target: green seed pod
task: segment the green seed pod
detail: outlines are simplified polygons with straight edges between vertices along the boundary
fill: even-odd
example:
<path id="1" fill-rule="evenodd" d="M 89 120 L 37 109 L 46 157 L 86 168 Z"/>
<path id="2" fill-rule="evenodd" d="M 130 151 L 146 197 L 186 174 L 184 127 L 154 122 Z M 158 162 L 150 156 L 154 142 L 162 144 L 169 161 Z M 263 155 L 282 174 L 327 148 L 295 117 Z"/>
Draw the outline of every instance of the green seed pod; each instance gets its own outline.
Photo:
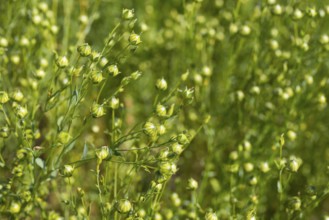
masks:
<path id="1" fill-rule="evenodd" d="M 188 184 L 187 189 L 192 190 L 196 190 L 198 187 L 198 183 L 195 179 L 191 178 L 188 180 Z"/>
<path id="2" fill-rule="evenodd" d="M 179 155 L 184 151 L 184 147 L 183 145 L 178 143 L 179 142 L 174 142 L 176 143 L 173 143 L 171 147 L 173 152 L 177 154 L 178 155 Z"/>
<path id="3" fill-rule="evenodd" d="M 140 209 L 137 211 L 137 215 L 142 218 L 146 216 L 146 211 L 144 209 Z"/>
<path id="4" fill-rule="evenodd" d="M 182 94 L 184 99 L 189 102 L 192 102 L 194 98 L 194 89 L 192 88 L 185 88 L 185 89 Z"/>
<path id="5" fill-rule="evenodd" d="M 159 167 L 160 173 L 166 176 L 170 176 L 177 172 L 177 169 L 176 164 L 175 164 L 171 162 L 160 162 Z"/>
<path id="6" fill-rule="evenodd" d="M 157 183 L 153 181 L 151 183 L 151 188 L 156 192 L 160 192 L 163 186 L 161 183 Z"/>
<path id="7" fill-rule="evenodd" d="M 249 162 L 244 164 L 244 169 L 246 172 L 250 172 L 253 171 L 254 167 L 255 166 L 251 163 Z"/>
<path id="8" fill-rule="evenodd" d="M 165 117 L 167 116 L 167 112 L 165 106 L 164 106 L 160 104 L 159 103 L 156 107 L 156 112 L 157 116 L 161 117 Z"/>
<path id="9" fill-rule="evenodd" d="M 120 72 L 117 65 L 109 65 L 107 69 L 109 73 L 113 75 L 114 77 L 118 75 L 119 73 L 120 75 Z"/>
<path id="10" fill-rule="evenodd" d="M 55 62 L 58 67 L 60 68 L 64 68 L 68 66 L 69 64 L 69 62 L 66 56 L 61 56 L 63 57 L 58 57 Z"/>
<path id="11" fill-rule="evenodd" d="M 90 58 L 93 62 L 97 62 L 101 57 L 101 54 L 96 51 L 92 51 L 89 57 L 90 57 Z"/>
<path id="12" fill-rule="evenodd" d="M 323 34 L 323 36 L 322 34 L 319 40 L 320 43 L 324 45 L 329 43 L 329 36 L 327 34 Z"/>
<path id="13" fill-rule="evenodd" d="M 83 196 L 84 198 L 85 192 L 81 187 L 80 187 L 78 187 L 77 190 L 78 195 L 82 198 Z"/>
<path id="14" fill-rule="evenodd" d="M 297 159 L 294 158 L 290 160 L 289 163 L 289 169 L 293 172 L 297 172 L 300 166 L 301 165 Z"/>
<path id="15" fill-rule="evenodd" d="M 156 88 L 163 91 L 167 90 L 167 83 L 165 79 L 163 78 L 159 79 L 158 79 L 156 83 Z"/>
<path id="16" fill-rule="evenodd" d="M 207 212 L 205 216 L 205 220 L 218 220 L 218 219 L 215 213 L 211 212 Z"/>
<path id="17" fill-rule="evenodd" d="M 102 57 L 99 63 L 99 64 L 101 67 L 105 67 L 106 66 L 108 62 L 107 58 L 103 57 Z"/>
<path id="18" fill-rule="evenodd" d="M 46 73 L 43 69 L 39 69 L 35 71 L 34 76 L 38 79 L 43 79 L 46 74 Z"/>
<path id="19" fill-rule="evenodd" d="M 295 9 L 293 13 L 293 15 L 292 15 L 294 20 L 300 20 L 304 15 L 302 11 L 298 9 Z"/>
<path id="20" fill-rule="evenodd" d="M 70 70 L 70 74 L 74 77 L 76 77 L 80 76 L 80 74 L 83 69 L 82 65 L 81 67 L 77 67 L 76 69 L 76 67 L 72 67 Z"/>
<path id="21" fill-rule="evenodd" d="M 104 116 L 106 113 L 104 108 L 103 105 L 100 105 L 96 103 L 93 103 L 91 110 L 92 115 L 94 118 L 98 118 Z"/>
<path id="22" fill-rule="evenodd" d="M 247 36 L 250 35 L 251 31 L 250 27 L 246 25 L 243 25 L 240 30 L 240 34 L 243 36 Z"/>
<path id="23" fill-rule="evenodd" d="M 177 207 L 179 207 L 181 204 L 181 200 L 178 195 L 177 193 L 173 193 L 171 196 L 171 201 L 172 201 L 174 206 Z"/>
<path id="24" fill-rule="evenodd" d="M 157 135 L 157 127 L 151 122 L 146 122 L 143 127 L 143 130 L 145 134 L 151 137 L 156 137 Z"/>
<path id="25" fill-rule="evenodd" d="M 126 20 L 130 20 L 134 18 L 134 9 L 123 9 L 122 12 L 122 18 Z"/>
<path id="26" fill-rule="evenodd" d="M 88 16 L 84 14 L 82 14 L 79 18 L 80 23 L 83 25 L 87 25 L 89 20 Z"/>
<path id="27" fill-rule="evenodd" d="M 59 133 L 58 138 L 59 143 L 63 144 L 67 144 L 70 140 L 72 138 L 70 134 L 66 132 L 63 131 Z"/>
<path id="28" fill-rule="evenodd" d="M 118 98 L 114 97 L 113 96 L 109 104 L 109 107 L 113 109 L 118 109 L 120 105 L 120 102 Z"/>
<path id="29" fill-rule="evenodd" d="M 136 80 L 142 75 L 140 71 L 136 71 L 132 73 L 131 76 L 132 79 Z"/>
<path id="30" fill-rule="evenodd" d="M 22 165 L 18 165 L 14 167 L 12 171 L 12 174 L 17 177 L 21 177 L 23 174 L 23 166 Z"/>
<path id="31" fill-rule="evenodd" d="M 182 133 L 177 136 L 177 140 L 179 144 L 185 145 L 189 144 L 189 140 L 187 136 L 188 135 L 186 135 L 183 133 Z"/>
<path id="32" fill-rule="evenodd" d="M 29 202 L 31 199 L 32 198 L 31 193 L 30 191 L 25 191 L 23 192 L 22 192 L 20 196 L 24 201 Z"/>
<path id="33" fill-rule="evenodd" d="M 11 94 L 11 98 L 15 101 L 17 102 L 21 102 L 24 98 L 24 97 L 23 93 L 19 90 L 17 90 Z"/>
<path id="34" fill-rule="evenodd" d="M 21 204 L 18 202 L 12 202 L 10 206 L 9 211 L 10 213 L 15 214 L 19 213 L 21 209 Z"/>
<path id="35" fill-rule="evenodd" d="M 90 75 L 90 78 L 94 84 L 97 84 L 101 82 L 104 78 L 101 71 L 93 70 Z"/>
<path id="36" fill-rule="evenodd" d="M 253 186 L 257 185 L 258 182 L 257 177 L 253 176 L 252 175 L 249 179 L 249 184 Z"/>
<path id="37" fill-rule="evenodd" d="M 170 153 L 168 149 L 163 149 L 165 150 L 160 151 L 158 155 L 157 159 L 161 161 L 167 161 L 169 157 Z"/>
<path id="38" fill-rule="evenodd" d="M 9 97 L 7 92 L 3 91 L 0 91 L 0 103 L 3 104 L 7 103 L 9 101 Z"/>
<path id="39" fill-rule="evenodd" d="M 101 160 L 109 159 L 111 155 L 110 152 L 110 150 L 108 146 L 102 146 L 96 153 L 98 159 Z"/>
<path id="40" fill-rule="evenodd" d="M 64 167 L 61 171 L 61 174 L 65 177 L 70 177 L 72 176 L 74 171 L 74 167 L 71 165 L 64 165 Z"/>
<path id="41" fill-rule="evenodd" d="M 90 46 L 88 46 L 90 45 L 86 43 L 84 44 L 83 44 L 77 47 L 77 50 L 80 55 L 80 56 L 85 57 L 89 56 L 91 54 L 92 50 Z"/>
<path id="42" fill-rule="evenodd" d="M 133 33 L 131 33 L 129 37 L 129 43 L 134 46 L 136 46 L 140 44 L 142 42 L 140 38 L 140 35 Z"/>
<path id="43" fill-rule="evenodd" d="M 24 149 L 19 149 L 16 154 L 16 157 L 20 160 L 24 158 L 25 158 L 28 153 L 26 149 L 22 148 Z"/>
<path id="44" fill-rule="evenodd" d="M 28 47 L 30 44 L 30 42 L 28 38 L 24 37 L 23 36 L 20 40 L 19 45 L 22 47 Z"/>
<path id="45" fill-rule="evenodd" d="M 0 37 L 0 47 L 2 47 L 6 48 L 8 45 L 8 40 L 6 38 L 2 37 Z"/>
<path id="46" fill-rule="evenodd" d="M 21 106 L 17 106 L 15 110 L 16 115 L 20 118 L 24 118 L 28 113 L 27 109 L 26 108 Z"/>
<path id="47" fill-rule="evenodd" d="M 164 125 L 160 125 L 159 127 L 158 125 L 158 134 L 161 135 L 165 134 L 166 132 L 166 127 Z"/>
<path id="48" fill-rule="evenodd" d="M 283 13 L 283 9 L 281 5 L 278 4 L 276 5 L 272 8 L 272 13 L 275 15 L 281 15 Z"/>
<path id="49" fill-rule="evenodd" d="M 268 162 L 262 162 L 261 164 L 260 162 L 259 169 L 264 173 L 266 173 L 270 171 L 270 168 Z"/>
<path id="50" fill-rule="evenodd" d="M 297 197 L 294 197 L 290 200 L 289 205 L 289 206 L 292 210 L 296 211 L 300 210 L 302 203 L 299 197 L 295 196 Z"/>
<path id="51" fill-rule="evenodd" d="M 20 57 L 17 55 L 12 55 L 10 58 L 11 62 L 16 65 L 18 65 L 20 62 Z"/>
<path id="52" fill-rule="evenodd" d="M 126 199 L 124 199 L 120 200 L 116 205 L 116 208 L 119 213 L 124 214 L 129 213 L 132 209 L 132 205 L 130 201 Z"/>

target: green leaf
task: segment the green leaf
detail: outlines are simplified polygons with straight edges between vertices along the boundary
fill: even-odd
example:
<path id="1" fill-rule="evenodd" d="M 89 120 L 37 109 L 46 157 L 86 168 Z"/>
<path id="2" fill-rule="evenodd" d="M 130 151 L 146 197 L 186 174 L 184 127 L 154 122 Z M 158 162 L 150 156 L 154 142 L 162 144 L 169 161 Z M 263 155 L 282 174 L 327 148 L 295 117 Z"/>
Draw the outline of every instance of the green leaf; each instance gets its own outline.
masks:
<path id="1" fill-rule="evenodd" d="M 87 142 L 85 142 L 82 155 L 81 158 L 81 159 L 85 159 L 87 155 L 88 151 L 88 145 L 85 143 Z"/>
<path id="2" fill-rule="evenodd" d="M 45 168 L 44 161 L 40 158 L 39 157 L 35 159 L 35 163 L 42 169 L 44 169 Z"/>

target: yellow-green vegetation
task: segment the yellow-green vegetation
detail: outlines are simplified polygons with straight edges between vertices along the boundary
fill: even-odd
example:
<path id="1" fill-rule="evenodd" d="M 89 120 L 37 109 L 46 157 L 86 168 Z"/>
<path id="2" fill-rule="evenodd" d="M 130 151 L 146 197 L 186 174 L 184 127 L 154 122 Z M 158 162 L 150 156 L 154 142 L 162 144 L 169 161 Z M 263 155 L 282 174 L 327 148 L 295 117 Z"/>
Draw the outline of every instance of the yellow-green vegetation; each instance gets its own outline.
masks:
<path id="1" fill-rule="evenodd" d="M 329 1 L 293 0 L 162 0 L 1 0 L 0 7 L 0 219 L 50 219 L 168 220 L 269 219 L 329 219 L 329 109 L 327 103 L 329 92 Z"/>

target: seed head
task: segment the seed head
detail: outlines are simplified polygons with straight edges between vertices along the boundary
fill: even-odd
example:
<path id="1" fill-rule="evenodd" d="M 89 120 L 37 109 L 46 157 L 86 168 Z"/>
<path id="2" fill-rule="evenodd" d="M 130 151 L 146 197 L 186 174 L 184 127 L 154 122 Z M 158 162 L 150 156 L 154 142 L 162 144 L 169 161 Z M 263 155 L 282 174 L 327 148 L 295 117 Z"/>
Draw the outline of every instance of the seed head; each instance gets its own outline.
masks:
<path id="1" fill-rule="evenodd" d="M 130 20 L 134 18 L 134 9 L 123 9 L 122 14 L 122 18 L 126 20 Z"/>
<path id="2" fill-rule="evenodd" d="M 66 56 L 61 56 L 63 57 L 58 57 L 55 62 L 56 62 L 56 65 L 60 68 L 64 68 L 68 66 L 69 64 L 69 62 Z"/>
<path id="3" fill-rule="evenodd" d="M 98 118 L 104 116 L 106 113 L 104 108 L 103 105 L 100 105 L 96 103 L 93 103 L 91 111 L 92 115 L 94 118 Z"/>
<path id="4" fill-rule="evenodd" d="M 10 213 L 15 214 L 19 213 L 21 209 L 21 204 L 18 202 L 12 202 L 9 209 Z"/>
<path id="5" fill-rule="evenodd" d="M 156 88 L 163 91 L 167 90 L 167 83 L 165 79 L 163 78 L 159 79 L 158 79 L 156 83 Z"/>
<path id="6" fill-rule="evenodd" d="M 108 159 L 110 155 L 110 151 L 108 146 L 102 146 L 96 153 L 97 157 L 99 160 L 103 160 Z"/>
<path id="7" fill-rule="evenodd" d="M 90 78 L 94 84 L 97 84 L 101 82 L 104 78 L 101 71 L 93 70 L 90 75 Z"/>
<path id="8" fill-rule="evenodd" d="M 1 138 L 5 138 L 9 137 L 10 133 L 10 129 L 6 126 L 2 127 L 0 129 L 0 136 Z"/>
<path id="9" fill-rule="evenodd" d="M 77 50 L 80 55 L 80 56 L 85 57 L 89 56 L 91 54 L 92 50 L 90 46 L 88 46 L 90 45 L 86 43 L 84 44 L 83 44 L 77 47 Z"/>
<path id="10" fill-rule="evenodd" d="M 211 212 L 207 212 L 205 216 L 205 220 L 218 220 L 218 218 L 215 213 Z"/>
<path id="11" fill-rule="evenodd" d="M 188 180 L 188 184 L 187 188 L 190 190 L 196 190 L 198 187 L 198 183 L 195 179 L 191 178 Z"/>
<path id="12" fill-rule="evenodd" d="M 118 65 L 110 65 L 107 69 L 109 73 L 113 75 L 114 76 L 118 76 L 116 75 L 120 74 L 119 70 L 117 66 Z"/>
<path id="13" fill-rule="evenodd" d="M 118 109 L 120 104 L 120 102 L 118 98 L 114 97 L 113 96 L 109 104 L 110 108 L 114 109 Z"/>
<path id="14" fill-rule="evenodd" d="M 16 90 L 16 91 L 12 93 L 11 97 L 14 101 L 19 102 L 20 102 L 24 99 L 24 95 L 23 94 L 20 90 Z"/>
<path id="15" fill-rule="evenodd" d="M 129 41 L 131 45 L 136 46 L 140 44 L 142 42 L 140 38 L 140 35 L 133 33 L 131 33 L 129 37 Z"/>
<path id="16" fill-rule="evenodd" d="M 174 142 L 176 143 L 172 144 L 171 149 L 172 147 L 172 151 L 178 155 L 180 155 L 184 150 L 184 146 L 178 143 L 179 142 Z"/>
<path id="17" fill-rule="evenodd" d="M 130 201 L 126 199 L 124 199 L 120 200 L 116 205 L 116 208 L 119 213 L 124 214 L 128 213 L 129 212 L 132 210 L 132 205 Z"/>
<path id="18" fill-rule="evenodd" d="M 70 177 L 72 176 L 74 171 L 74 167 L 71 165 L 64 165 L 64 167 L 62 171 L 62 175 L 65 177 Z"/>
<path id="19" fill-rule="evenodd" d="M 20 118 L 24 118 L 28 113 L 27 109 L 26 108 L 19 105 L 16 107 L 16 115 Z"/>
<path id="20" fill-rule="evenodd" d="M 0 103 L 3 104 L 7 103 L 9 101 L 9 97 L 7 92 L 3 91 L 0 91 Z"/>

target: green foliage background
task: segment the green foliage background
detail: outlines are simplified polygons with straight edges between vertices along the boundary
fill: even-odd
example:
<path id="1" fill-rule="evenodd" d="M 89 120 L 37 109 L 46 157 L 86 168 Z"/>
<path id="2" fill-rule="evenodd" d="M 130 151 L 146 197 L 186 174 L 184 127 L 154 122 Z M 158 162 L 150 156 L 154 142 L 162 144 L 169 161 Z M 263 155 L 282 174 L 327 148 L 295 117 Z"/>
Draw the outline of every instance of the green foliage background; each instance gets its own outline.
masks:
<path id="1" fill-rule="evenodd" d="M 329 159 L 328 110 L 327 102 L 329 94 L 328 61 L 329 39 L 328 35 L 329 1 L 315 1 L 197 0 L 167 1 L 146 0 L 126 1 L 104 0 L 88 0 L 46 1 L 48 8 L 44 10 L 40 1 L 24 1 L 5 0 L 0 3 L 0 37 L 7 39 L 8 46 L 0 42 L 0 90 L 9 94 L 11 101 L 1 104 L 0 125 L 1 129 L 0 214 L 9 219 L 56 219 L 63 218 L 84 219 L 253 219 L 327 219 L 329 214 L 328 163 Z M 175 112 L 166 125 L 168 132 L 159 142 L 169 143 L 181 134 L 186 134 L 190 142 L 182 154 L 174 158 L 179 170 L 170 176 L 162 186 L 161 193 L 156 192 L 151 182 L 159 183 L 158 151 L 120 152 L 114 145 L 113 136 L 119 138 L 136 128 L 145 130 L 144 123 L 159 116 L 155 104 L 166 99 L 166 107 L 175 102 Z M 56 63 L 57 56 L 67 56 L 70 66 L 84 66 L 83 76 L 74 81 L 78 87 L 94 62 L 78 59 L 77 47 L 86 42 L 96 51 L 101 52 L 112 39 L 114 43 L 105 56 L 110 63 L 117 64 L 121 73 L 112 79 L 104 72 L 103 89 L 99 86 L 82 87 L 83 101 L 70 116 L 73 94 L 63 81 L 68 80 L 68 85 L 74 85 L 69 68 L 60 69 Z M 118 110 L 106 110 L 107 114 L 99 118 L 89 117 L 93 102 L 112 98 L 112 94 L 119 98 L 122 105 Z M 114 151 L 113 159 L 119 161 L 116 172 L 113 163 L 100 161 L 95 157 L 89 161 L 82 161 L 98 151 L 104 144 Z M 147 134 L 140 134 L 123 144 L 119 149 L 143 148 L 157 143 L 148 139 Z M 129 199 L 134 207 L 129 213 L 119 214 L 117 206 L 122 199 Z M 133 80 L 119 92 L 123 79 L 138 70 L 142 75 L 137 81 Z M 44 68 L 47 76 L 40 80 L 35 78 L 42 57 L 50 63 Z M 77 161 L 73 177 L 62 177 L 59 170 Z M 134 9 L 134 20 L 125 22 L 122 17 L 122 9 Z M 156 88 L 156 81 L 162 77 L 168 82 L 168 90 L 163 92 Z M 127 40 L 132 32 L 140 35 L 142 43 L 135 46 Z M 189 88 L 193 88 L 193 102 L 185 102 L 181 95 Z M 187 190 L 189 177 L 199 182 L 196 190 Z M 67 132 L 74 144 L 65 146 L 61 132 Z M 29 112 L 26 117 L 18 117 L 17 103 Z M 97 183 L 97 166 L 102 164 L 100 174 L 105 180 Z M 23 159 L 18 156 L 23 148 L 32 154 Z M 24 94 L 23 100 L 15 100 L 15 93 L 18 89 Z M 60 91 L 52 108 L 50 98 L 55 91 Z M 85 191 L 85 200 L 79 200 L 78 186 Z M 114 115 L 123 124 L 114 130 Z M 111 194 L 116 183 L 119 189 L 117 196 Z M 23 191 L 31 191 L 29 200 L 24 197 Z M 16 214 L 13 204 L 19 204 L 20 209 Z M 155 166 L 154 170 L 146 170 L 146 165 Z M 141 209 L 147 211 L 145 216 L 138 214 Z M 27 46 L 21 41 L 25 38 L 30 42 Z M 183 73 L 188 73 L 187 80 L 182 80 Z M 61 146 L 64 150 L 59 154 L 55 153 Z M 126 162 L 132 162 L 134 173 Z M 36 14 L 43 18 L 36 23 Z M 112 182 L 117 174 L 119 183 Z M 87 23 L 80 18 L 87 15 Z M 15 63 L 15 55 L 21 59 Z M 141 197 L 147 198 L 145 203 Z"/>

